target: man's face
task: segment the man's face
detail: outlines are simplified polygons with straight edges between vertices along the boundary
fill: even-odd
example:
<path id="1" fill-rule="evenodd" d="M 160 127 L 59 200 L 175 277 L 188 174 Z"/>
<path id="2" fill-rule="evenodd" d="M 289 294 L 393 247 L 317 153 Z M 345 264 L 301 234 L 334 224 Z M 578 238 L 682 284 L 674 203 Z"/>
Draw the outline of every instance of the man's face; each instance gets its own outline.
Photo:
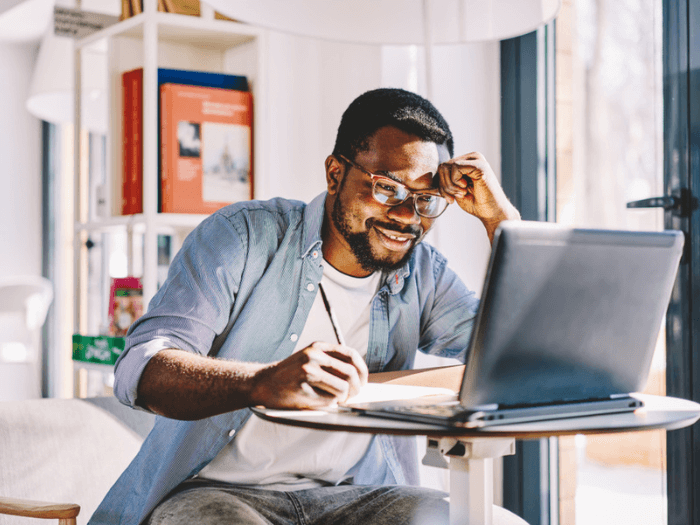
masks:
<path id="1" fill-rule="evenodd" d="M 373 179 L 360 169 L 329 156 L 327 167 L 329 198 L 327 205 L 327 220 L 324 226 L 324 256 L 336 268 L 351 275 L 362 276 L 378 270 L 388 270 L 398 268 L 406 262 L 416 244 L 421 241 L 436 219 L 423 218 L 416 213 L 412 196 L 399 206 L 389 207 L 375 200 L 372 194 Z M 371 138 L 367 150 L 359 153 L 354 160 L 357 165 L 374 174 L 381 175 L 402 183 L 413 191 L 435 190 L 437 182 L 434 176 L 440 163 L 449 159 L 446 147 L 423 141 L 414 136 L 392 127 L 384 127 L 379 129 Z"/>

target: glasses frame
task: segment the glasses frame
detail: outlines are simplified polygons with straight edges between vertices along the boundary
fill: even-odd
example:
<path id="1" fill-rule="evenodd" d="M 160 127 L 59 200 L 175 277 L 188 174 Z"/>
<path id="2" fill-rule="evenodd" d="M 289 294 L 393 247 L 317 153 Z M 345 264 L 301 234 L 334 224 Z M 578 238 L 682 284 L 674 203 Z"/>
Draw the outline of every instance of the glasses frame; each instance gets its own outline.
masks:
<path id="1" fill-rule="evenodd" d="M 372 181 L 372 195 L 375 201 L 387 207 L 395 207 L 404 204 L 409 198 L 413 197 L 413 207 L 416 213 L 420 216 L 429 219 L 435 219 L 442 215 L 449 205 L 449 203 L 442 195 L 438 195 L 429 191 L 414 191 L 409 189 L 406 185 L 391 178 L 373 173 L 355 162 L 342 155 L 338 155 L 341 159 L 365 174 L 369 175 Z M 391 205 L 384 203 L 377 198 L 375 192 L 376 185 L 379 180 L 387 180 L 394 184 L 401 186 L 406 190 L 407 196 L 399 203 Z M 433 216 L 426 215 L 418 210 L 416 198 L 424 195 L 429 195 L 442 198 L 446 203 L 445 207 L 437 215 Z"/>

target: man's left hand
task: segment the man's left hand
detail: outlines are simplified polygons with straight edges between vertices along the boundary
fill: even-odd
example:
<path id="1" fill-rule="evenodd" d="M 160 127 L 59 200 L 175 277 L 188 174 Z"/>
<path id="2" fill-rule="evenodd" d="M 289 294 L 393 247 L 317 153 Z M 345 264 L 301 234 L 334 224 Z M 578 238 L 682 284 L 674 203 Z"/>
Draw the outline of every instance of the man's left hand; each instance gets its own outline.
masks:
<path id="1" fill-rule="evenodd" d="M 507 198 L 493 170 L 482 154 L 474 152 L 451 159 L 438 167 L 438 174 L 441 191 L 450 203 L 455 202 L 465 211 L 480 219 L 484 225 L 491 241 L 498 224 L 504 220 L 520 220 L 520 214 Z"/>

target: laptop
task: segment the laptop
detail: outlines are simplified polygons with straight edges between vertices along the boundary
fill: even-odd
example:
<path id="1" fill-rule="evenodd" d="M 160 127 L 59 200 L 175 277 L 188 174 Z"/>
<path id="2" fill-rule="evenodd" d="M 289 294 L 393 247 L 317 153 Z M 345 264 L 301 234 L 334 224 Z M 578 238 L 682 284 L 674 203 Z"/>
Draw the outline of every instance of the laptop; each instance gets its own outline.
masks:
<path id="1" fill-rule="evenodd" d="M 468 351 L 468 356 L 459 396 L 450 398 L 426 398 L 351 405 L 353 410 L 364 414 L 447 426 L 476 427 L 631 411 L 643 406 L 642 401 L 629 394 L 642 390 L 646 383 L 657 339 L 669 301 L 683 249 L 684 237 L 680 231 L 649 232 L 576 229 L 550 223 L 523 221 L 505 221 L 497 231 Z"/>

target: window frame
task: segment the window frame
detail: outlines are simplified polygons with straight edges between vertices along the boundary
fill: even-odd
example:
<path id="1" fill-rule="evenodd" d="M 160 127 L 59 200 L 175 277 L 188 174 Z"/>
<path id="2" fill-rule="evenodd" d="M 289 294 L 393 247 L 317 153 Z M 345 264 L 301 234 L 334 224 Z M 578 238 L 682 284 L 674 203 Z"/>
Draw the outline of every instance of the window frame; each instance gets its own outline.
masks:
<path id="1" fill-rule="evenodd" d="M 501 182 L 507 196 L 520 212 L 523 220 L 555 221 L 556 193 L 555 64 L 555 40 L 556 20 L 541 28 L 523 36 L 502 41 L 500 46 L 501 64 Z M 517 440 L 515 455 L 503 457 L 503 506 L 520 516 L 532 525 L 557 525 L 559 521 L 558 472 L 558 441 L 555 437 L 536 440 Z"/>

